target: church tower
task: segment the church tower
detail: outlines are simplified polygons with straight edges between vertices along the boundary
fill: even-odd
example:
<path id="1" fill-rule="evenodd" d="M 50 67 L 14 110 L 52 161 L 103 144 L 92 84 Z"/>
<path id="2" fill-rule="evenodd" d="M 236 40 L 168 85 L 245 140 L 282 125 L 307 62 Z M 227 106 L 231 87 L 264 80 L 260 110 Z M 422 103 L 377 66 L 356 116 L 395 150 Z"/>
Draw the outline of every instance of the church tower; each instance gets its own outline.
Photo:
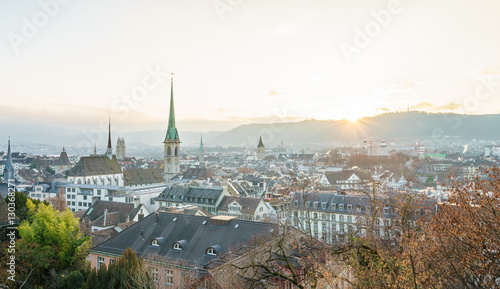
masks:
<path id="1" fill-rule="evenodd" d="M 265 147 L 262 141 L 262 137 L 260 135 L 259 145 L 258 143 L 257 150 L 257 159 L 260 160 L 264 160 L 265 156 Z"/>
<path id="2" fill-rule="evenodd" d="M 6 183 L 10 183 L 15 181 L 15 177 L 14 170 L 12 163 L 12 159 L 10 143 L 10 136 L 8 142 L 8 147 L 7 158 L 4 171 L 4 182 Z"/>
<path id="3" fill-rule="evenodd" d="M 168 127 L 165 138 L 164 143 L 164 182 L 169 183 L 172 178 L 180 172 L 179 153 L 180 155 L 180 141 L 178 133 L 175 122 L 174 100 L 173 97 L 173 74 L 172 72 L 171 83 L 171 89 L 170 106 Z"/>
<path id="4" fill-rule="evenodd" d="M 109 119 L 108 136 L 108 143 L 106 153 L 105 155 L 110 159 L 112 159 L 112 152 L 111 135 L 110 119 L 110 115 L 109 114 Z"/>
<path id="5" fill-rule="evenodd" d="M 123 137 L 119 137 L 117 140 L 116 153 L 116 155 L 118 159 L 122 159 L 125 158 L 126 154 L 126 148 L 125 141 Z"/>
<path id="6" fill-rule="evenodd" d="M 205 168 L 206 167 L 204 158 L 204 154 L 203 141 L 202 136 L 201 136 L 199 152 L 199 160 L 200 166 L 201 168 Z"/>

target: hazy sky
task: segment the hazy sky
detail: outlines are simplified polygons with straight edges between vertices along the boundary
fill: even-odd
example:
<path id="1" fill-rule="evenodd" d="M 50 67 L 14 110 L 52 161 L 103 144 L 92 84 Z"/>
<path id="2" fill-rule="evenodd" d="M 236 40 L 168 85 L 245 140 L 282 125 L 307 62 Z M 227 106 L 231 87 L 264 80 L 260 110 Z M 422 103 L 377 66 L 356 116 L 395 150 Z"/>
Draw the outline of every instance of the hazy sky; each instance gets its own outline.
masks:
<path id="1" fill-rule="evenodd" d="M 180 130 L 204 131 L 230 128 L 242 123 L 309 119 L 353 119 L 389 111 L 407 110 L 408 103 L 411 108 L 433 112 L 440 111 L 476 113 L 500 113 L 500 1 L 444 1 L 406 0 L 396 1 L 314 0 L 150 0 L 132 1 L 122 0 L 22 1 L 0 0 L 0 83 L 2 135 L 10 133 L 9 129 L 30 128 L 40 131 L 45 127 L 80 130 L 97 126 L 111 113 L 116 129 L 129 130 L 161 129 L 166 127 L 170 89 L 169 73 L 175 72 L 174 93 L 178 126 Z"/>

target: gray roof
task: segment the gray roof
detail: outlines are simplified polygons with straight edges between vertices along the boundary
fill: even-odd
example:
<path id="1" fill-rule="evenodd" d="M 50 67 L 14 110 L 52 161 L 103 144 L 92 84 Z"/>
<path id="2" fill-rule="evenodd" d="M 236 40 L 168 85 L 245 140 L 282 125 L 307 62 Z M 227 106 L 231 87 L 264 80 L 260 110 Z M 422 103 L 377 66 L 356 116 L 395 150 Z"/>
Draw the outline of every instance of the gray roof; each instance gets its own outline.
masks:
<path id="1" fill-rule="evenodd" d="M 374 204 L 369 197 L 362 195 L 341 195 L 334 193 L 312 193 L 300 194 L 300 193 L 293 196 L 292 207 L 304 210 L 310 210 L 316 212 L 336 213 L 345 214 L 350 214 L 365 213 L 368 208 L 373 208 Z M 391 200 L 387 198 L 380 198 L 379 200 L 384 206 L 389 205 L 390 207 Z M 348 205 L 351 205 L 351 211 L 348 210 Z M 340 205 L 344 205 L 342 209 Z M 357 210 L 359 206 L 360 211 Z"/>
<path id="2" fill-rule="evenodd" d="M 372 177 L 368 174 L 363 172 L 349 170 L 345 170 L 343 171 L 333 172 L 329 172 L 325 173 L 325 175 L 328 180 L 330 184 L 334 184 L 338 181 L 345 181 L 351 177 L 354 174 L 360 178 L 362 180 L 366 180 L 373 181 Z"/>
<path id="3" fill-rule="evenodd" d="M 217 209 L 218 211 L 223 210 L 228 210 L 228 206 L 234 202 L 237 202 L 241 207 L 242 205 L 241 213 L 246 214 L 254 214 L 255 211 L 259 205 L 261 201 L 261 199 L 257 198 L 249 198 L 230 196 L 224 196 L 222 200 Z"/>
<path id="4" fill-rule="evenodd" d="M 151 168 L 149 169 L 129 169 L 123 171 L 124 179 L 124 186 L 144 184 L 163 183 L 163 170 L 159 168 Z"/>
<path id="5" fill-rule="evenodd" d="M 205 203 L 203 199 L 217 200 L 219 198 L 223 191 L 222 187 L 185 187 L 173 186 L 165 189 L 155 200 L 162 201 L 185 202 L 200 203 Z M 194 197 L 202 199 L 201 202 L 196 201 L 192 201 Z"/>
<path id="6" fill-rule="evenodd" d="M 138 257 L 153 259 L 161 262 L 170 263 L 178 262 L 189 267 L 197 267 L 205 265 L 217 257 L 205 254 L 210 247 L 219 249 L 218 256 L 232 250 L 237 250 L 250 241 L 252 237 L 269 233 L 273 225 L 269 223 L 246 221 L 233 219 L 225 223 L 212 223 L 210 217 L 196 216 L 159 212 L 148 216 L 91 250 L 101 252 L 119 255 L 128 247 L 137 252 Z M 184 243 L 182 250 L 173 250 L 173 244 L 178 243 Z M 150 245 L 153 239 L 161 240 L 159 248 Z"/>

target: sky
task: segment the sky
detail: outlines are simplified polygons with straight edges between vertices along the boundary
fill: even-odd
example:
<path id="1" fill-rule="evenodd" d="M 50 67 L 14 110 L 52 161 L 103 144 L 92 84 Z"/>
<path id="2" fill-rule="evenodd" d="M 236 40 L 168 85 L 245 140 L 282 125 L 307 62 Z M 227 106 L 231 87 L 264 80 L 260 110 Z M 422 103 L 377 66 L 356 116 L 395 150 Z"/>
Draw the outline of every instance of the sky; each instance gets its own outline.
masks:
<path id="1" fill-rule="evenodd" d="M 413 110 L 478 114 L 500 113 L 500 16 L 500 1 L 484 1 L 369 0 L 364 1 L 314 0 L 148 0 L 134 1 L 60 0 L 18 1 L 0 0 L 0 108 L 1 136 L 21 131 L 37 133 L 81 131 L 104 126 L 110 113 L 116 130 L 131 131 L 165 129 L 168 119 L 170 88 L 170 73 L 174 73 L 174 91 L 176 115 L 179 131 L 199 131 L 226 130 L 244 123 L 296 121 L 307 119 L 355 119 L 387 112 Z"/>

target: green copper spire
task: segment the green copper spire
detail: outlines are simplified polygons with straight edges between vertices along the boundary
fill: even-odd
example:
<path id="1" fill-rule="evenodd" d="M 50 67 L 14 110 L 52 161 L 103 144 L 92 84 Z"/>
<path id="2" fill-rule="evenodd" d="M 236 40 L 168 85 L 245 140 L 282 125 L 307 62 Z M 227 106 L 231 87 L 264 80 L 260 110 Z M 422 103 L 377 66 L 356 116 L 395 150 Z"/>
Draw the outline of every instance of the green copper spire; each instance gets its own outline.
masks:
<path id="1" fill-rule="evenodd" d="M 202 135 L 200 141 L 200 146 L 199 150 L 200 152 L 204 152 L 203 146 L 203 142 Z"/>
<path id="2" fill-rule="evenodd" d="M 168 127 L 165 139 L 165 143 L 168 140 L 175 141 L 179 141 L 179 137 L 177 129 L 175 123 L 175 113 L 174 109 L 173 90 L 173 74 L 172 72 L 171 83 L 171 90 L 170 107 L 169 118 Z"/>

